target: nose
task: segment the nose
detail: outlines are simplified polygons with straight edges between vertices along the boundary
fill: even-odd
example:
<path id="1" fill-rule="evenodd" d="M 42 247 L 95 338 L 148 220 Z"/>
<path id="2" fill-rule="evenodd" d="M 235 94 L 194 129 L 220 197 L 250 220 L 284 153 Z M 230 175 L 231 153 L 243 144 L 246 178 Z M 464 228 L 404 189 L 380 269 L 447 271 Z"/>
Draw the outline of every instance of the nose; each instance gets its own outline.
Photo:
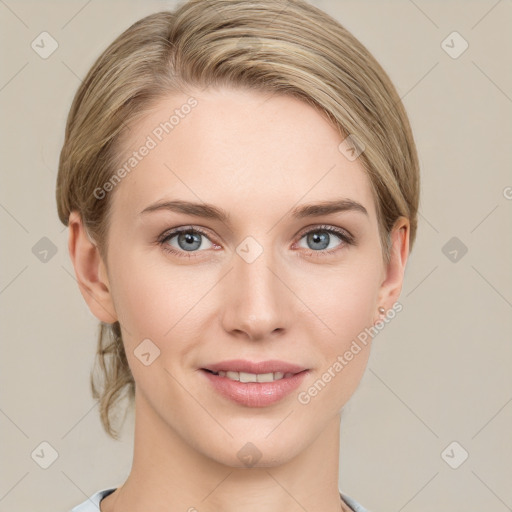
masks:
<path id="1" fill-rule="evenodd" d="M 232 269 L 223 281 L 222 298 L 223 307 L 222 314 L 223 327 L 226 331 L 239 337 L 257 341 L 281 334 L 288 329 L 294 315 L 294 294 L 287 288 L 286 283 L 290 276 L 286 271 L 284 265 L 278 265 L 270 249 L 260 250 L 256 244 L 242 245 L 233 258 Z M 259 252 L 258 256 L 253 260 L 251 259 Z"/>

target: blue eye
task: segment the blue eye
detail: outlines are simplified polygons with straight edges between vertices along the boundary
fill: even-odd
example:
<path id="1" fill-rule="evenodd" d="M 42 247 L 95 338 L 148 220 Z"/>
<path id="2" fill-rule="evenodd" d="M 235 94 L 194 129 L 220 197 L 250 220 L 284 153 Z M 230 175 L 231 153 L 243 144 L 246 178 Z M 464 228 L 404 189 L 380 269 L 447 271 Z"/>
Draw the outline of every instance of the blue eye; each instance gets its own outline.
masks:
<path id="1" fill-rule="evenodd" d="M 305 238 L 308 245 L 306 249 L 310 250 L 309 255 L 327 255 L 331 254 L 337 250 L 337 248 L 346 244 L 352 244 L 351 239 L 348 234 L 341 230 L 330 227 L 320 227 L 309 231 L 304 234 L 301 239 Z M 332 242 L 336 239 L 343 241 L 337 245 L 335 245 L 333 249 Z M 333 240 L 333 234 L 335 238 Z"/>
<path id="2" fill-rule="evenodd" d="M 165 233 L 160 236 L 158 242 L 165 251 L 173 254 L 179 257 L 185 257 L 192 258 L 197 256 L 193 253 L 202 252 L 200 249 L 207 249 L 211 248 L 215 245 L 210 241 L 206 232 L 194 227 L 181 227 Z M 355 241 L 352 235 L 344 230 L 331 226 L 326 226 L 322 225 L 309 230 L 301 235 L 299 241 L 305 238 L 307 243 L 312 246 L 303 247 L 309 256 L 329 256 L 348 245 L 355 245 Z M 332 247 L 333 236 L 342 242 Z M 210 245 L 205 247 L 203 241 L 206 239 Z M 176 245 L 171 243 L 176 238 Z"/>
<path id="3" fill-rule="evenodd" d="M 202 242 L 202 238 L 208 240 L 206 233 L 195 228 L 186 227 L 184 228 L 176 229 L 166 234 L 159 242 L 162 246 L 164 250 L 180 256 L 184 255 L 180 252 L 195 252 L 204 245 Z M 171 240 L 175 238 L 178 245 L 178 248 L 170 244 Z M 188 255 L 186 256 L 190 257 L 192 256 Z"/>

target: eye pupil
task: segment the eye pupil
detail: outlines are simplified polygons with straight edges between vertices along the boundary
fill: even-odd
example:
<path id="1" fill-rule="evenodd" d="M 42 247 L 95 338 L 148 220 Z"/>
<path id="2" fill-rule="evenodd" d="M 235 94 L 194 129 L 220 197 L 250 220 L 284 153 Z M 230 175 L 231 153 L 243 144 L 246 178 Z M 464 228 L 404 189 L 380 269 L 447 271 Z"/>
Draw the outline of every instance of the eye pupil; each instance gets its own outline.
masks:
<path id="1" fill-rule="evenodd" d="M 200 237 L 201 235 L 194 233 L 181 233 L 178 237 L 178 243 L 183 250 L 189 251 L 194 250 L 200 247 L 201 243 Z M 185 239 L 185 247 L 181 247 L 181 242 Z M 193 246 L 194 242 L 198 245 Z"/>
<path id="2" fill-rule="evenodd" d="M 329 234 L 325 231 L 318 231 L 308 236 L 308 242 L 310 241 L 315 244 L 321 243 L 322 247 L 314 247 L 314 249 L 319 249 L 321 250 L 326 248 L 329 244 Z M 320 235 L 317 233 L 321 233 Z"/>

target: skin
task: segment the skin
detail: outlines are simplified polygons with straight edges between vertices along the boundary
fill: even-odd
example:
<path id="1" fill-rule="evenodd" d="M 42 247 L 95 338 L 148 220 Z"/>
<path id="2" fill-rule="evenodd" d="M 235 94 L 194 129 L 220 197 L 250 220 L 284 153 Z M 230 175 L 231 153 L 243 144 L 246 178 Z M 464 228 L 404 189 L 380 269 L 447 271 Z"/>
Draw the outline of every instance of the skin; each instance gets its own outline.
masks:
<path id="1" fill-rule="evenodd" d="M 128 480 L 101 503 L 101 512 L 183 511 L 222 512 L 287 512 L 351 510 L 340 501 L 338 486 L 339 444 L 341 410 L 356 389 L 366 368 L 371 341 L 307 405 L 298 402 L 297 393 L 308 389 L 347 350 L 358 334 L 382 317 L 378 312 L 379 305 L 389 310 L 400 296 L 409 247 L 409 221 L 401 216 L 392 232 L 393 251 L 387 267 L 382 258 L 376 213 L 369 182 L 359 159 L 350 162 L 337 148 L 343 139 L 318 111 L 297 98 L 224 88 L 192 92 L 199 104 L 109 194 L 113 210 L 108 235 L 107 261 L 103 261 L 95 244 L 88 239 L 77 211 L 70 214 L 69 249 L 80 289 L 92 313 L 102 322 L 120 321 L 128 361 L 136 383 L 134 460 Z M 236 358 L 258 361 L 277 358 L 311 369 L 300 388 L 272 406 L 260 408 L 241 406 L 216 393 L 199 369 L 210 363 Z M 189 97 L 178 93 L 159 102 L 148 116 L 134 124 L 123 147 L 129 156 L 173 110 L 184 104 Z M 167 211 L 139 214 L 144 208 L 164 198 L 211 203 L 228 211 L 232 225 L 220 221 Z M 291 219 L 290 212 L 295 206 L 346 197 L 365 206 L 368 216 L 353 210 L 310 218 Z M 155 240 L 169 228 L 193 225 L 207 232 L 200 247 L 188 253 L 176 235 L 169 244 L 185 257 L 170 254 Z M 328 249 L 319 249 L 303 232 L 322 234 L 321 224 L 346 229 L 357 241 L 351 246 L 332 233 Z M 147 367 L 133 354 L 138 345 L 147 337 L 160 349 L 160 356 Z M 236 248 L 248 235 L 254 238 L 264 251 L 250 264 L 236 253 Z M 257 447 L 262 456 L 253 467 L 245 467 L 236 454 L 249 441 Z"/>

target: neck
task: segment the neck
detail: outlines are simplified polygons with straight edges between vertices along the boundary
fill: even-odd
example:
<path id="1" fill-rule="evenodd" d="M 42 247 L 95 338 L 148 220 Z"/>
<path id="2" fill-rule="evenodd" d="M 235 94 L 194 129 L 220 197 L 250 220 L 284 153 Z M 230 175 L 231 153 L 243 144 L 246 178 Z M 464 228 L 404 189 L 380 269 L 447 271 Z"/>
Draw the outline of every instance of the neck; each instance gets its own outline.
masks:
<path id="1" fill-rule="evenodd" d="M 130 512 L 182 510 L 189 512 L 237 512 L 242 509 L 246 512 L 297 512 L 311 511 L 336 512 L 351 510 L 341 500 L 338 488 L 339 444 L 340 416 L 336 415 L 319 434 L 313 442 L 295 458 L 264 467 L 234 467 L 225 465 L 201 453 L 185 442 L 181 436 L 159 417 L 144 398 L 137 394 L 136 399 L 134 456 L 131 472 L 126 482 L 113 493 L 101 502 L 101 512 Z"/>

